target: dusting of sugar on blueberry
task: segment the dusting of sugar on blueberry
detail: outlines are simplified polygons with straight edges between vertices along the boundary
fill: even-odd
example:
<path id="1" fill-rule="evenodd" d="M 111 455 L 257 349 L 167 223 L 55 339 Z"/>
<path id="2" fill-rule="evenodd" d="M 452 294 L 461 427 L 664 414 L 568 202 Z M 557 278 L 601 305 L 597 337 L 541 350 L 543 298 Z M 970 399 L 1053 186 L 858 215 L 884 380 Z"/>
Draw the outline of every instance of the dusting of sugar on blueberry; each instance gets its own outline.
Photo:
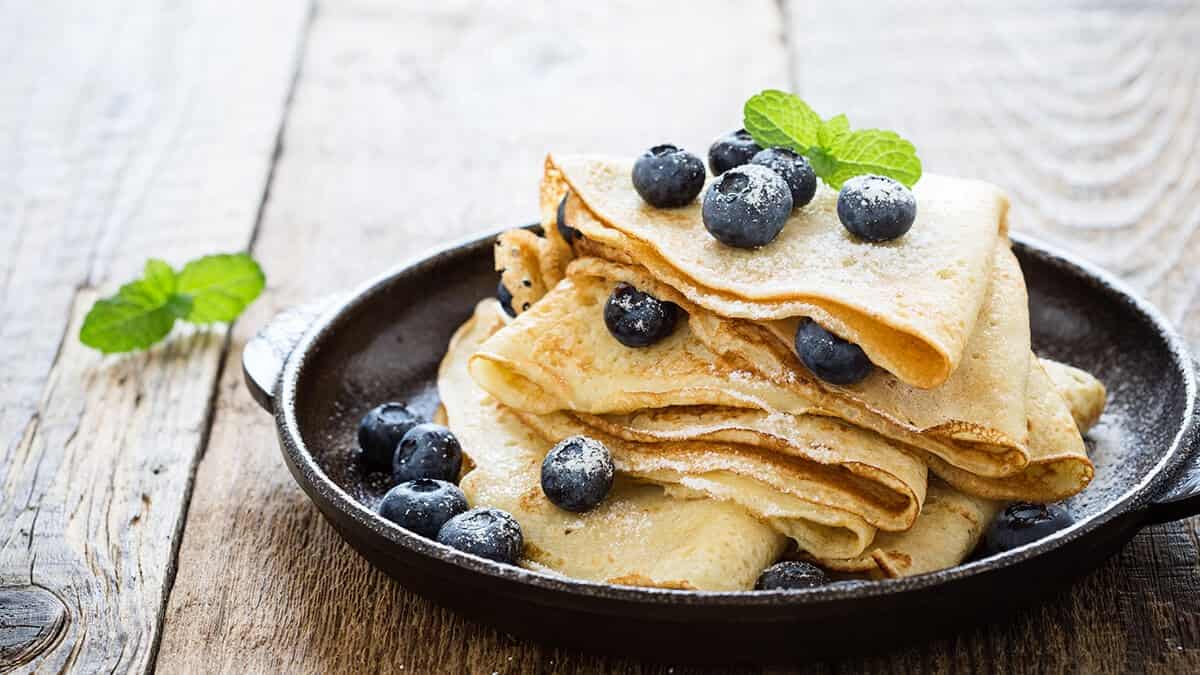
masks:
<path id="1" fill-rule="evenodd" d="M 794 210 L 809 204 L 815 195 L 817 187 L 817 178 L 813 168 L 805 157 L 785 148 L 774 147 L 762 150 L 753 156 L 749 163 L 767 167 L 778 174 L 787 183 L 792 195 Z"/>
<path id="2" fill-rule="evenodd" d="M 706 175 L 702 161 L 693 154 L 670 144 L 663 144 L 651 148 L 635 160 L 632 175 L 633 186 L 645 202 L 653 206 L 661 208 L 673 208 L 685 206 L 694 200 L 703 188 Z"/>
<path id="3" fill-rule="evenodd" d="M 803 561 L 784 561 L 775 564 L 765 569 L 756 581 L 755 590 L 783 590 L 815 588 L 826 584 L 828 580 L 826 573 L 814 564 Z"/>
<path id="4" fill-rule="evenodd" d="M 705 194 L 702 207 L 702 220 L 709 233 L 721 243 L 738 248 L 757 248 L 768 244 L 775 239 L 783 228 L 793 208 L 792 192 L 785 180 L 773 170 L 757 164 L 748 164 L 728 170 L 712 183 Z"/>
<path id="5" fill-rule="evenodd" d="M 714 176 L 718 176 L 728 170 L 747 163 L 762 149 L 752 138 L 749 132 L 743 128 L 729 133 L 719 138 L 710 146 L 708 154 L 709 168 Z"/>
<path id="6" fill-rule="evenodd" d="M 861 239 L 871 242 L 882 242 L 896 239 L 907 233 L 915 221 L 917 206 L 913 193 L 901 183 L 891 178 L 877 175 L 854 176 L 844 183 L 839 193 L 837 205 L 837 212 L 840 220 L 847 230 Z"/>
<path id="7" fill-rule="evenodd" d="M 462 450 L 459 441 L 451 431 L 444 426 L 432 423 L 424 423 L 412 427 L 402 438 L 397 448 L 393 462 L 393 479 L 398 483 L 423 478 L 429 478 L 452 482 L 456 481 L 462 465 Z"/>
<path id="8" fill-rule="evenodd" d="M 585 512 L 597 506 L 607 496 L 613 485 L 615 470 L 610 451 L 600 441 L 584 436 L 571 436 L 557 443 L 545 456 L 541 470 L 541 484 L 543 492 L 551 502 L 560 508 L 573 512 Z"/>
<path id="9" fill-rule="evenodd" d="M 435 538 L 445 522 L 468 509 L 468 502 L 462 490 L 450 482 L 434 479 L 422 478 L 400 483 L 384 495 L 379 507 L 380 515 L 398 525 L 426 538 Z"/>
<path id="10" fill-rule="evenodd" d="M 493 508 L 476 508 L 454 516 L 442 526 L 437 536 L 437 541 L 461 551 L 506 564 L 514 564 L 520 559 L 524 546 L 523 535 L 519 524 L 513 516 L 501 510 Z"/>
<path id="11" fill-rule="evenodd" d="M 680 310 L 678 306 L 671 302 L 661 300 L 626 283 L 619 283 L 610 295 L 604 307 L 604 320 L 609 332 L 622 344 L 629 347 L 647 347 L 656 343 L 670 335 L 674 330 Z"/>

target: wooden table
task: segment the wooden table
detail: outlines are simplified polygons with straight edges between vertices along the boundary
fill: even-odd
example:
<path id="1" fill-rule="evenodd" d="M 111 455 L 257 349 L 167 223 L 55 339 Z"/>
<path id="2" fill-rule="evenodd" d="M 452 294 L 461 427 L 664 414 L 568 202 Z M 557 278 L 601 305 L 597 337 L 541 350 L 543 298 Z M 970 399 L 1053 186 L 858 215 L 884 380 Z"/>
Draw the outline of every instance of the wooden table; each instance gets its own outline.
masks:
<path id="1" fill-rule="evenodd" d="M 840 4 L 824 2 L 528 3 L 254 0 L 114 0 L 105 3 L 0 1 L 0 521 L 0 670 L 312 672 L 389 670 L 395 672 L 656 671 L 657 667 L 552 649 L 465 621 L 405 591 L 361 560 L 326 525 L 283 468 L 272 426 L 241 385 L 241 346 L 273 312 L 329 291 L 348 288 L 427 246 L 470 232 L 532 219 L 541 158 L 548 149 L 631 153 L 665 140 L 701 151 L 720 133 L 738 126 L 745 96 L 769 86 L 795 89 L 826 115 L 845 111 L 856 125 L 894 127 L 915 141 L 928 169 L 984 177 L 1007 186 L 1015 199 L 1014 227 L 1080 252 L 1122 275 L 1151 298 L 1200 347 L 1200 7 L 1196 2 L 901 2 Z M 890 654 L 803 665 L 820 672 L 1200 670 L 1200 549 L 1195 520 L 1150 528 L 1097 572 L 1013 619 Z M 80 319 L 95 298 L 137 274 L 146 256 L 178 263 L 207 252 L 250 249 L 268 271 L 268 291 L 231 330 L 184 331 L 146 354 L 104 358 L 77 342 Z"/>

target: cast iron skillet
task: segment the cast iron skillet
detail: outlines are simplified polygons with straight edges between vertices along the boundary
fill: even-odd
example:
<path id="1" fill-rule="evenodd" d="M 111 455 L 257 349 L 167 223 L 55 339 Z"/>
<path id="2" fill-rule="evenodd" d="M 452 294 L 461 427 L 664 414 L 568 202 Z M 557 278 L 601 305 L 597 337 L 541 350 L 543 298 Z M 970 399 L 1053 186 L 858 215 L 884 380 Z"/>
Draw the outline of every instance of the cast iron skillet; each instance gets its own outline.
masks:
<path id="1" fill-rule="evenodd" d="M 411 534 L 377 516 L 373 509 L 389 485 L 385 475 L 365 472 L 356 459 L 355 425 L 366 410 L 384 401 L 403 399 L 430 416 L 436 405 L 435 371 L 452 333 L 468 316 L 477 300 L 494 294 L 498 277 L 492 267 L 493 233 L 438 250 L 402 265 L 355 292 L 282 313 L 245 347 L 243 363 L 247 384 L 258 402 L 274 414 L 284 458 L 296 480 L 340 534 L 368 560 L 415 592 L 513 634 L 558 644 L 680 662 L 771 662 L 921 640 L 971 621 L 993 620 L 1101 564 L 1144 526 L 1200 513 L 1196 374 L 1185 346 L 1158 312 L 1106 273 L 1022 237 L 1014 246 L 1029 285 L 1033 340 L 1037 353 L 1085 368 L 1106 383 L 1110 398 L 1106 414 L 1088 438 L 1098 475 L 1089 488 L 1067 504 L 1079 522 L 1049 538 L 992 558 L 971 561 L 952 569 L 899 580 L 845 583 L 806 591 L 720 593 L 630 588 L 576 581 L 494 563 L 450 549 Z"/>

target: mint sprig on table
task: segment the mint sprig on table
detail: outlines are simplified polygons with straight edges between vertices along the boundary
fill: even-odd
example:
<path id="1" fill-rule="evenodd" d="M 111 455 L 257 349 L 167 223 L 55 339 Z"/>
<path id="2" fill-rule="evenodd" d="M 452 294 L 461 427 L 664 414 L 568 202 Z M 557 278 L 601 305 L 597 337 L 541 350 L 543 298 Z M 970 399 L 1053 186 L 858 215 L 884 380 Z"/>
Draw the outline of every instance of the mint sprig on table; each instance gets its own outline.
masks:
<path id="1" fill-rule="evenodd" d="M 756 143 L 763 147 L 784 147 L 807 157 L 817 176 L 834 189 L 839 189 L 845 181 L 856 175 L 873 174 L 888 176 L 911 188 L 921 177 L 921 163 L 912 144 L 892 131 L 873 129 L 851 130 L 846 115 L 838 115 L 824 120 L 796 95 L 777 90 L 766 90 L 748 99 L 744 107 L 744 126 Z"/>
<path id="2" fill-rule="evenodd" d="M 168 335 L 177 319 L 196 324 L 233 321 L 261 292 L 265 284 L 265 277 L 259 265 L 248 254 L 212 254 L 189 262 L 178 272 L 161 259 L 151 259 L 146 262 L 142 278 L 125 284 L 116 295 L 97 301 L 86 316 L 80 332 L 80 342 L 107 354 L 148 348 Z"/>

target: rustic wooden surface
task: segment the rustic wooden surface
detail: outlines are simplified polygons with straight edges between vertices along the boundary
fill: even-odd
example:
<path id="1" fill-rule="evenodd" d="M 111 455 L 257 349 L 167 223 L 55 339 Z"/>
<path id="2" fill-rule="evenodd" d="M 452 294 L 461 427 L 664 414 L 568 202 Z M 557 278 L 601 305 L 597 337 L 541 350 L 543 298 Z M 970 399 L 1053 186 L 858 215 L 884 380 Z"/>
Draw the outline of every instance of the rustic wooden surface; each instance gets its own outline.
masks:
<path id="1" fill-rule="evenodd" d="M 540 155 L 547 149 L 628 152 L 668 139 L 698 150 L 737 122 L 745 94 L 767 86 L 791 86 L 826 114 L 845 111 L 857 124 L 895 127 L 915 140 L 929 169 L 988 177 L 1014 193 L 1016 225 L 1117 271 L 1145 292 L 1200 346 L 1200 151 L 1200 4 L 887 2 L 845 10 L 818 2 L 559 3 L 265 2 L 131 0 L 121 3 L 0 2 L 0 375 L 0 670 L 160 671 L 659 672 L 665 668 L 547 648 L 468 622 L 411 595 L 358 558 L 321 519 L 282 467 L 271 422 L 242 387 L 237 353 L 256 327 L 284 307 L 354 284 L 422 247 L 475 230 L 526 220 L 533 216 Z M 1200 551 L 1195 521 L 1150 528 L 1101 570 L 1010 621 L 884 655 L 802 665 L 816 672 L 1003 671 L 1200 671 Z M 142 356 L 101 358 L 76 342 L 79 319 L 97 293 L 110 292 L 152 254 L 179 264 L 196 254 L 249 247 L 268 270 L 269 290 L 232 330 L 184 334 Z"/>
<path id="2" fill-rule="evenodd" d="M 148 254 L 180 263 L 207 252 L 244 249 L 250 242 L 268 176 L 307 9 L 283 2 L 169 2 L 133 0 L 113 3 L 3 2 L 0 23 L 0 254 L 0 588 L 5 588 L 0 624 L 0 672 L 15 665 L 45 671 L 139 671 L 152 665 L 195 465 L 208 437 L 212 395 L 228 340 L 222 330 L 185 335 L 143 355 L 106 359 L 77 342 L 79 321 L 97 295 L 136 275 Z"/>

